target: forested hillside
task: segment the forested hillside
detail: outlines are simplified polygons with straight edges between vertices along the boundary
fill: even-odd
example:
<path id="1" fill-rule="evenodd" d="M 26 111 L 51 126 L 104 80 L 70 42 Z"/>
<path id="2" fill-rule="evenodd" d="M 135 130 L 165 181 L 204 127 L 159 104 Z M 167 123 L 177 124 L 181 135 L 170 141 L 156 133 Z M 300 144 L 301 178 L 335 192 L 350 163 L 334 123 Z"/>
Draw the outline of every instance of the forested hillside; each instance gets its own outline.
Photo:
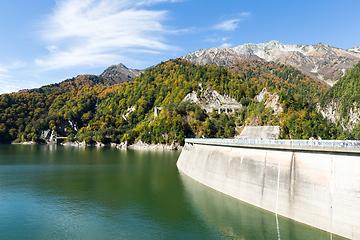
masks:
<path id="1" fill-rule="evenodd" d="M 320 137 L 324 139 L 339 138 L 340 131 L 335 124 L 325 120 L 315 109 L 315 103 L 326 92 L 326 87 L 288 66 L 266 62 L 243 61 L 228 68 L 215 65 L 206 65 L 198 66 L 186 60 L 176 59 L 161 63 L 147 70 L 133 81 L 110 86 L 103 78 L 95 76 L 81 76 L 37 89 L 24 91 L 12 94 L 4 94 L 0 96 L 0 141 L 40 141 L 41 130 L 53 129 L 57 136 L 67 136 L 67 141 L 106 142 L 125 142 L 132 143 L 139 139 L 149 143 L 170 143 L 174 140 L 183 145 L 184 138 L 189 136 L 208 137 L 233 137 L 244 125 L 281 125 L 281 138 L 299 138 Z M 200 94 L 201 89 L 199 82 L 203 88 L 211 88 L 223 95 L 230 95 L 243 105 L 242 109 L 230 114 L 213 112 L 208 114 L 196 104 L 182 101 L 187 94 L 193 92 Z M 278 104 L 282 106 L 283 111 L 275 113 L 273 109 L 265 104 L 265 100 L 258 102 L 253 99 L 266 87 L 271 96 L 278 96 Z M 163 107 L 157 118 L 154 118 L 154 107 Z M 73 123 L 77 128 L 70 128 L 67 123 Z"/>
<path id="2" fill-rule="evenodd" d="M 348 70 L 345 76 L 341 79 L 330 89 L 321 97 L 320 103 L 320 109 L 324 116 L 339 126 L 341 126 L 345 130 L 342 138 L 351 138 L 360 139 L 360 125 L 359 127 L 360 119 L 360 63 L 358 63 L 353 68 Z"/>
<path id="3" fill-rule="evenodd" d="M 273 62 L 259 61 L 242 60 L 228 67 L 231 72 L 238 75 L 241 79 L 245 79 L 251 82 L 274 91 L 280 94 L 292 95 L 297 98 L 302 98 L 307 100 L 316 101 L 329 89 L 328 85 L 320 84 L 298 70 L 291 66 Z"/>
<path id="4" fill-rule="evenodd" d="M 321 102 L 322 106 L 330 103 L 333 101 L 341 103 L 341 108 L 340 110 L 342 117 L 348 116 L 350 108 L 354 108 L 354 102 L 356 107 L 360 108 L 360 62 L 354 66 L 354 68 L 348 70 L 347 74 L 333 87 L 322 97 Z"/>

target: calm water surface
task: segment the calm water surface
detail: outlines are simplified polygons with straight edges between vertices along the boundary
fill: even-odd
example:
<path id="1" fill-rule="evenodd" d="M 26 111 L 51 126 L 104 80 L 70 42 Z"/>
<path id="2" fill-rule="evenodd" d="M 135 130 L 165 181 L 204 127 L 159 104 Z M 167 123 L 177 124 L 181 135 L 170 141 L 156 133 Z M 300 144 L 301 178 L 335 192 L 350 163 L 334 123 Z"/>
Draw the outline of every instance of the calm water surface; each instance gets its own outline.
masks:
<path id="1" fill-rule="evenodd" d="M 0 239 L 241 239 L 248 240 L 269 239 L 314 240 L 331 238 L 330 234 L 281 217 L 277 221 L 275 215 L 239 201 L 210 189 L 179 173 L 176 167 L 176 160 L 181 152 L 167 151 L 124 151 L 108 148 L 85 148 L 54 146 L 38 146 L 0 145 Z M 332 239 L 341 239 L 333 235 Z"/>

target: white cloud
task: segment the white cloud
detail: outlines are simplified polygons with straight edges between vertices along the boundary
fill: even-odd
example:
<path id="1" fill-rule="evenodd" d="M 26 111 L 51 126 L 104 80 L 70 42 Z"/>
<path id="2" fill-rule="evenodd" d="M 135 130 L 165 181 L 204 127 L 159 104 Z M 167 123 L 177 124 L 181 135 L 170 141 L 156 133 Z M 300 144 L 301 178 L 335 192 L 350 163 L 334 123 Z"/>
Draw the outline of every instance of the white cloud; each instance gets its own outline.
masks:
<path id="1" fill-rule="evenodd" d="M 25 87 L 30 87 L 34 86 L 34 84 L 29 82 L 24 81 L 14 80 L 12 74 L 13 71 L 26 66 L 26 63 L 20 60 L 16 59 L 13 59 L 8 61 L 6 65 L 0 65 L 0 94 L 6 93 L 10 93 L 18 91 L 19 89 L 23 89 Z"/>
<path id="2" fill-rule="evenodd" d="M 143 51 L 156 52 L 170 50 L 176 48 L 165 43 L 164 36 L 173 32 L 168 30 L 162 24 L 167 15 L 166 11 L 147 10 L 140 7 L 161 2 L 176 2 L 173 0 L 140 0 L 136 1 L 126 0 L 61 0 L 54 11 L 45 22 L 42 37 L 50 44 L 47 48 L 50 54 L 46 57 L 34 60 L 43 70 L 57 69 L 81 65 L 106 65 L 114 63 L 123 57 L 125 52 L 138 51 Z"/>
<path id="3" fill-rule="evenodd" d="M 244 18 L 248 17 L 252 14 L 248 12 L 243 12 L 238 14 L 237 13 L 237 18 L 229 20 L 226 20 L 218 24 L 213 27 L 215 29 L 226 31 L 233 31 L 237 28 L 240 21 L 244 20 Z"/>
<path id="4" fill-rule="evenodd" d="M 143 4 L 150 5 L 164 2 L 169 2 L 173 3 L 176 2 L 180 2 L 184 0 L 142 0 L 144 1 L 140 1 L 139 0 L 138 5 L 145 5 Z"/>
<path id="5" fill-rule="evenodd" d="M 2 83 L 6 80 L 12 77 L 11 75 L 4 74 L 0 74 L 0 80 L 2 80 Z"/>
<path id="6" fill-rule="evenodd" d="M 34 88 L 35 86 L 35 84 L 31 82 L 16 80 L 13 79 L 13 76 L 5 74 L 0 74 L 0 94 L 16 92 L 20 90 L 18 89 L 22 89 L 29 88 L 27 89 Z"/>
<path id="7" fill-rule="evenodd" d="M 241 17 L 248 17 L 252 14 L 249 12 L 243 12 L 238 15 Z"/>
<path id="8" fill-rule="evenodd" d="M 228 38 L 226 37 L 209 37 L 207 38 L 203 41 L 210 42 L 224 42 L 228 40 Z"/>
<path id="9" fill-rule="evenodd" d="M 223 43 L 221 46 L 221 48 L 229 48 L 233 46 L 233 44 L 229 43 Z"/>
<path id="10" fill-rule="evenodd" d="M 14 60 L 12 60 L 7 68 L 11 70 L 12 69 L 16 69 L 24 67 L 27 65 L 26 63 L 20 60 L 16 59 Z"/>
<path id="11" fill-rule="evenodd" d="M 0 94 L 9 93 L 17 92 L 19 90 L 19 86 L 10 81 L 3 80 L 1 74 L 0 77 Z"/>
<path id="12" fill-rule="evenodd" d="M 11 78 L 13 76 L 0 74 L 0 94 L 16 92 L 17 91 L 20 89 L 20 86 L 14 82 Z"/>
<path id="13" fill-rule="evenodd" d="M 8 72 L 8 68 L 7 70 L 5 67 L 0 66 L 0 72 Z"/>
<path id="14" fill-rule="evenodd" d="M 231 20 L 227 20 L 222 22 L 218 24 L 213 27 L 215 29 L 226 31 L 234 31 L 238 26 L 239 21 L 240 23 L 240 19 L 235 19 Z"/>
<path id="15" fill-rule="evenodd" d="M 6 65 L 8 66 L 0 65 L 0 72 L 8 72 L 13 69 L 16 69 L 26 66 L 26 63 L 22 61 L 15 59 L 17 60 L 12 60 Z"/>

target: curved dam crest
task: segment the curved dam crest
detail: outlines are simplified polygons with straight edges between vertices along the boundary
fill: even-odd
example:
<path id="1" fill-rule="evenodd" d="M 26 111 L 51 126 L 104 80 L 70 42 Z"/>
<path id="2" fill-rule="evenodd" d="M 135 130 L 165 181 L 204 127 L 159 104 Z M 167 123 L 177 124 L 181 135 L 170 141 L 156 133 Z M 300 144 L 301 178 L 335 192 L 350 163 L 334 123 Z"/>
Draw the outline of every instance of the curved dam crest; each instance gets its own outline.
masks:
<path id="1" fill-rule="evenodd" d="M 360 150 L 356 148 L 349 148 L 312 146 L 269 145 L 229 143 L 218 141 L 210 141 L 186 139 L 186 143 L 177 162 L 178 169 L 186 175 L 207 186 L 230 196 L 271 212 L 349 239 L 360 239 Z"/>

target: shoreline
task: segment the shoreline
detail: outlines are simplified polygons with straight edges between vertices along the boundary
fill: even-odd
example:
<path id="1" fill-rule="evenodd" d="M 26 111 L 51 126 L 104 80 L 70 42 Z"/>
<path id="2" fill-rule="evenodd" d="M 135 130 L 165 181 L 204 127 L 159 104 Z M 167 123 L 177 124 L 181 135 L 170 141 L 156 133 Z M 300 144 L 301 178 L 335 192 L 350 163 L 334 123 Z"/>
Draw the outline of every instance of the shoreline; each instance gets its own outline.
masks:
<path id="1" fill-rule="evenodd" d="M 87 144 L 85 141 L 81 142 L 76 142 L 78 141 L 73 142 L 59 143 L 61 144 L 56 143 L 42 142 L 29 141 L 16 143 L 12 142 L 9 144 L 20 145 L 60 145 L 64 146 L 81 147 L 87 147 L 91 146 L 96 147 L 108 147 L 106 146 L 112 147 L 123 150 L 131 149 L 134 150 L 182 150 L 183 146 L 181 146 L 177 143 L 174 140 L 171 145 L 165 144 L 159 144 L 161 143 L 153 144 L 155 143 L 150 144 L 144 143 L 144 142 L 140 140 L 135 143 L 131 145 L 128 145 L 127 142 L 123 142 L 119 144 L 115 143 L 103 144 L 105 143 L 97 142 L 93 144 Z"/>

